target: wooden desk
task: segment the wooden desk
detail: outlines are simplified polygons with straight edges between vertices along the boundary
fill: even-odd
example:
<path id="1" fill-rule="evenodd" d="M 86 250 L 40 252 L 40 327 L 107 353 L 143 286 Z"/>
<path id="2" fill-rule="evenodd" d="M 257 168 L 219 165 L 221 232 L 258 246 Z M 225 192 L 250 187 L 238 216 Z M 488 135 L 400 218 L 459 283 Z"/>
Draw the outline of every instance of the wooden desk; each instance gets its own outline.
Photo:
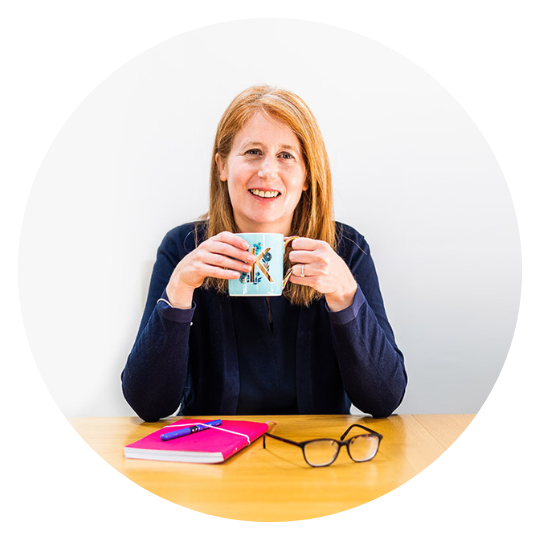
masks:
<path id="1" fill-rule="evenodd" d="M 385 419 L 345 415 L 277 416 L 271 419 L 279 423 L 272 432 L 295 441 L 319 437 L 339 437 L 350 424 L 360 422 L 384 435 L 378 455 L 372 461 L 361 464 L 353 464 L 344 448 L 334 464 L 323 468 L 311 468 L 304 462 L 300 448 L 267 438 L 267 450 L 263 449 L 261 438 L 222 464 L 190 464 L 128 459 L 124 457 L 123 447 L 143 437 L 176 419 L 149 424 L 137 418 L 75 418 L 69 420 L 77 432 L 102 458 L 132 481 L 162 498 L 200 512 L 226 518 L 254 521 L 292 521 L 323 516 L 353 508 L 377 498 L 402 485 L 436 460 L 459 436 L 473 419 L 475 415 L 398 415 Z M 252 416 L 222 417 L 221 418 L 265 421 L 271 418 Z"/>

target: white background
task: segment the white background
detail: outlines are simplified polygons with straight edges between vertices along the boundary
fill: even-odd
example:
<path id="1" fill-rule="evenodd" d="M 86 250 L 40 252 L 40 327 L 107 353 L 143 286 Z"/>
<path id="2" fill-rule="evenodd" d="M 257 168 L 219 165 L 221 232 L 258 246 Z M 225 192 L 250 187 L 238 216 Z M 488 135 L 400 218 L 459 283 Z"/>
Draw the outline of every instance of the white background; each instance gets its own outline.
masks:
<path id="1" fill-rule="evenodd" d="M 372 40 L 334 26 L 288 19 L 248 19 L 209 26 L 166 40 L 123 65 L 97 87 L 71 115 L 49 149 L 34 181 L 21 231 L 19 269 L 21 307 L 28 340 L 42 378 L 64 414 L 69 417 L 133 415 L 121 392 L 120 376 L 139 326 L 156 251 L 166 231 L 194 219 L 208 209 L 208 179 L 215 128 L 228 103 L 240 90 L 262 81 L 292 89 L 306 100 L 321 125 L 332 169 L 336 219 L 354 227 L 367 237 L 376 266 L 387 313 L 405 362 L 409 380 L 406 395 L 396 413 L 477 413 L 497 379 L 508 352 L 516 324 L 520 296 L 521 262 L 518 226 L 508 187 L 491 149 L 468 114 L 436 80 L 401 55 Z M 34 272 L 36 258 L 42 261 L 39 281 Z"/>

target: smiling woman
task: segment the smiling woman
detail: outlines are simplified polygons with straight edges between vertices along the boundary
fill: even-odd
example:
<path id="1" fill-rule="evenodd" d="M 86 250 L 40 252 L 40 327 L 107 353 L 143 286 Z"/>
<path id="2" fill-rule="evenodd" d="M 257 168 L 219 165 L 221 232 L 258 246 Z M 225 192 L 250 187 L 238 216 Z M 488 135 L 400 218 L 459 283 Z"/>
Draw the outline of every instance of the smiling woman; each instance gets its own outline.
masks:
<path id="1" fill-rule="evenodd" d="M 247 89 L 235 97 L 223 115 L 217 129 L 211 166 L 209 213 L 202 217 L 208 221 L 208 236 L 213 237 L 222 231 L 243 232 L 278 232 L 282 234 L 322 240 L 335 251 L 337 245 L 336 228 L 334 221 L 331 173 L 324 141 L 315 117 L 305 102 L 297 95 L 286 90 L 264 86 L 256 86 Z M 284 293 L 294 304 L 309 305 L 312 301 L 322 298 L 322 291 L 296 283 L 293 278 Z M 204 284 L 226 293 L 226 282 L 209 275 Z M 267 192 L 279 192 L 275 200 L 267 201 Z M 261 201 L 260 194 L 264 190 L 265 200 Z M 296 275 L 302 274 L 298 265 Z"/>
<path id="2" fill-rule="evenodd" d="M 124 397 L 142 419 L 154 422 L 179 410 L 184 415 L 221 414 L 294 414 L 349 413 L 351 403 L 363 411 L 378 417 L 390 415 L 403 400 L 407 379 L 403 356 L 396 344 L 386 314 L 368 244 L 355 229 L 334 221 L 330 170 L 324 142 L 315 118 L 302 99 L 289 91 L 256 85 L 239 94 L 226 110 L 218 126 L 212 157 L 209 212 L 198 221 L 177 227 L 166 235 L 158 251 L 145 310 L 133 349 L 122 374 Z M 293 272 L 282 296 L 259 298 L 232 298 L 226 294 L 227 281 L 250 271 L 256 257 L 247 251 L 248 243 L 235 233 L 275 233 L 296 237 L 285 265 Z"/>

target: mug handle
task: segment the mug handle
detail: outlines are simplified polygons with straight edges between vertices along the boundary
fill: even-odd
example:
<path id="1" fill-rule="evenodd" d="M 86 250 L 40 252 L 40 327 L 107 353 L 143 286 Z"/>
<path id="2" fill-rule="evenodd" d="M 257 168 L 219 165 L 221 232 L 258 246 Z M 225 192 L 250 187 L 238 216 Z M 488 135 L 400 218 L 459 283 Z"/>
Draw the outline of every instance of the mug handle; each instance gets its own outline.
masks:
<path id="1" fill-rule="evenodd" d="M 292 274 L 293 268 L 292 270 L 292 266 L 288 271 L 283 280 L 282 289 L 283 290 L 284 289 Z M 289 243 L 298 238 L 300 238 L 297 236 L 294 236 L 284 239 L 284 252 L 287 247 Z"/>

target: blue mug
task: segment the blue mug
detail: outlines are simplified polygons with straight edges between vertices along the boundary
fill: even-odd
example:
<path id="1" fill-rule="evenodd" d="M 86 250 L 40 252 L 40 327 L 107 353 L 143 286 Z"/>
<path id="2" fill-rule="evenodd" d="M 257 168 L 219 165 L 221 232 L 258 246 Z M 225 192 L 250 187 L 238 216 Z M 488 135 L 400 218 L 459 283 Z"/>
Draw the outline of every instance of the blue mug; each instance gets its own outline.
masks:
<path id="1" fill-rule="evenodd" d="M 282 234 L 270 233 L 237 233 L 249 243 L 248 251 L 257 257 L 250 272 L 241 273 L 238 279 L 228 281 L 229 296 L 280 296 L 292 272 L 291 268 L 285 277 L 283 277 L 283 266 L 285 249 L 289 243 L 297 237 L 291 237 L 285 238 Z"/>

